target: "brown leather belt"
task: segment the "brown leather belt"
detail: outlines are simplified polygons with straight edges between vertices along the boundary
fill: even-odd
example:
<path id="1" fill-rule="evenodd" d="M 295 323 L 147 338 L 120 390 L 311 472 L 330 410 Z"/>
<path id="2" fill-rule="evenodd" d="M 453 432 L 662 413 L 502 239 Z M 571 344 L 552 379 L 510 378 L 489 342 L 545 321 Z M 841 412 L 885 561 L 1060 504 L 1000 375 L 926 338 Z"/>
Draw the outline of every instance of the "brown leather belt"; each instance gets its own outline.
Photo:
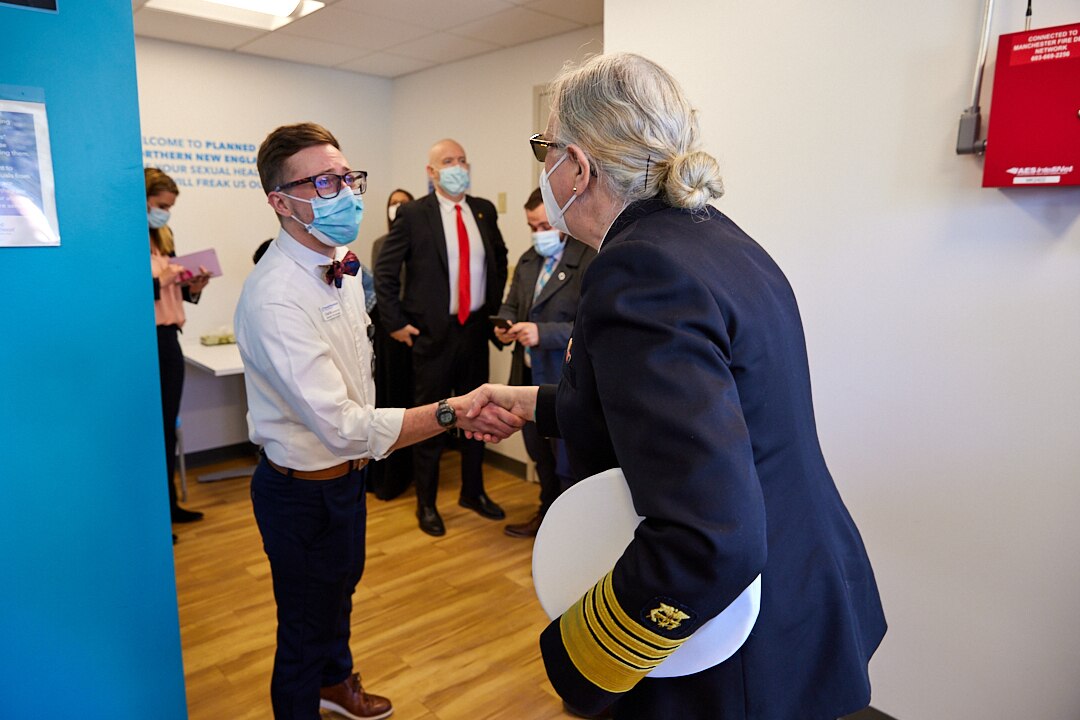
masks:
<path id="1" fill-rule="evenodd" d="M 283 467 L 264 456 L 268 464 L 276 471 L 287 476 L 305 480 L 327 480 L 339 478 L 354 470 L 358 470 L 364 468 L 370 460 L 366 458 L 346 461 L 337 465 L 320 470 L 308 471 L 295 470 Z"/>

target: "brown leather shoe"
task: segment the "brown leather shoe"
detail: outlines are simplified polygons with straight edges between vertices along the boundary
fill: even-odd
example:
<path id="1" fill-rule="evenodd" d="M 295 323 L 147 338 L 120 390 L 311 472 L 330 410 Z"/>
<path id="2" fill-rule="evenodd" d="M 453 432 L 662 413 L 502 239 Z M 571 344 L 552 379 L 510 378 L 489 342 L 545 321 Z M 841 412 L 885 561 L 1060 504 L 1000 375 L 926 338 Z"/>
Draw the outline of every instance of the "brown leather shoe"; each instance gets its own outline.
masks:
<path id="1" fill-rule="evenodd" d="M 377 720 L 388 717 L 394 712 L 390 699 L 364 692 L 358 674 L 354 674 L 338 685 L 320 688 L 320 708 L 334 712 L 352 720 Z"/>
<path id="2" fill-rule="evenodd" d="M 512 537 L 523 538 L 534 538 L 537 534 L 543 519 L 543 517 L 538 511 L 531 519 L 524 523 L 508 524 L 504 530 L 505 534 Z"/>

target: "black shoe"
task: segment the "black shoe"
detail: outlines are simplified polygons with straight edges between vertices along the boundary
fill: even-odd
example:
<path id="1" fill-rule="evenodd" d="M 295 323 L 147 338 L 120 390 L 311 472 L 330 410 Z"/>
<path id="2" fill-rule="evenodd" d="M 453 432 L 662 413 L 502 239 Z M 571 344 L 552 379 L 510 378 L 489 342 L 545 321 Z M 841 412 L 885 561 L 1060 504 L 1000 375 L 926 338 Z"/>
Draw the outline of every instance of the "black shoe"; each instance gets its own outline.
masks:
<path id="1" fill-rule="evenodd" d="M 203 519 L 204 515 L 202 512 L 189 510 L 176 506 L 171 510 L 171 523 L 189 523 L 198 521 Z"/>
<path id="2" fill-rule="evenodd" d="M 476 498 L 459 497 L 459 506 L 475 511 L 483 517 L 493 520 L 501 520 L 505 518 L 505 513 L 502 508 L 489 498 L 485 493 L 481 492 Z"/>
<path id="3" fill-rule="evenodd" d="M 566 713 L 574 717 L 598 720 L 612 718 L 612 712 L 610 707 L 602 711 L 598 714 L 593 714 L 591 715 L 575 709 L 564 701 L 563 704 L 563 708 Z"/>
<path id="4" fill-rule="evenodd" d="M 423 532 L 436 537 L 445 535 L 446 531 L 441 517 L 438 512 L 434 507 L 424 506 L 419 506 L 417 512 L 417 517 L 419 521 L 419 527 Z"/>

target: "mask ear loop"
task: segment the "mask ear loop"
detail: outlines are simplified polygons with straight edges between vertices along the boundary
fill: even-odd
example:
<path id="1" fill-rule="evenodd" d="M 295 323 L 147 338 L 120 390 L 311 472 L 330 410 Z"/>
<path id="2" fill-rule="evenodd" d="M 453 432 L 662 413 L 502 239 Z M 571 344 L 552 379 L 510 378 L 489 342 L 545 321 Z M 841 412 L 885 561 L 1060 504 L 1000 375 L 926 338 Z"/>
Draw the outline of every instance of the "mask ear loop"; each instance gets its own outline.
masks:
<path id="1" fill-rule="evenodd" d="M 647 158 L 647 164 L 644 183 L 643 190 L 647 190 L 648 184 L 649 172 L 651 164 L 651 154 Z"/>

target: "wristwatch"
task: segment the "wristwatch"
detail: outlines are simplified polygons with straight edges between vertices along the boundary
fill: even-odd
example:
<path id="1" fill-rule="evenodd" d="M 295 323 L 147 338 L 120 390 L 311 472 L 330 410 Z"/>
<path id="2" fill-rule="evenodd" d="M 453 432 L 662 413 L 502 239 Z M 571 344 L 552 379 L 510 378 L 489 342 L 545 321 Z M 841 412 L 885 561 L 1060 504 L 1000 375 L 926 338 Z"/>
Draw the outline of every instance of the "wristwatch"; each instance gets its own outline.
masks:
<path id="1" fill-rule="evenodd" d="M 436 419 L 439 425 L 446 429 L 452 429 L 456 424 L 456 412 L 453 407 L 449 404 L 448 399 L 442 399 L 438 404 L 436 411 Z"/>

